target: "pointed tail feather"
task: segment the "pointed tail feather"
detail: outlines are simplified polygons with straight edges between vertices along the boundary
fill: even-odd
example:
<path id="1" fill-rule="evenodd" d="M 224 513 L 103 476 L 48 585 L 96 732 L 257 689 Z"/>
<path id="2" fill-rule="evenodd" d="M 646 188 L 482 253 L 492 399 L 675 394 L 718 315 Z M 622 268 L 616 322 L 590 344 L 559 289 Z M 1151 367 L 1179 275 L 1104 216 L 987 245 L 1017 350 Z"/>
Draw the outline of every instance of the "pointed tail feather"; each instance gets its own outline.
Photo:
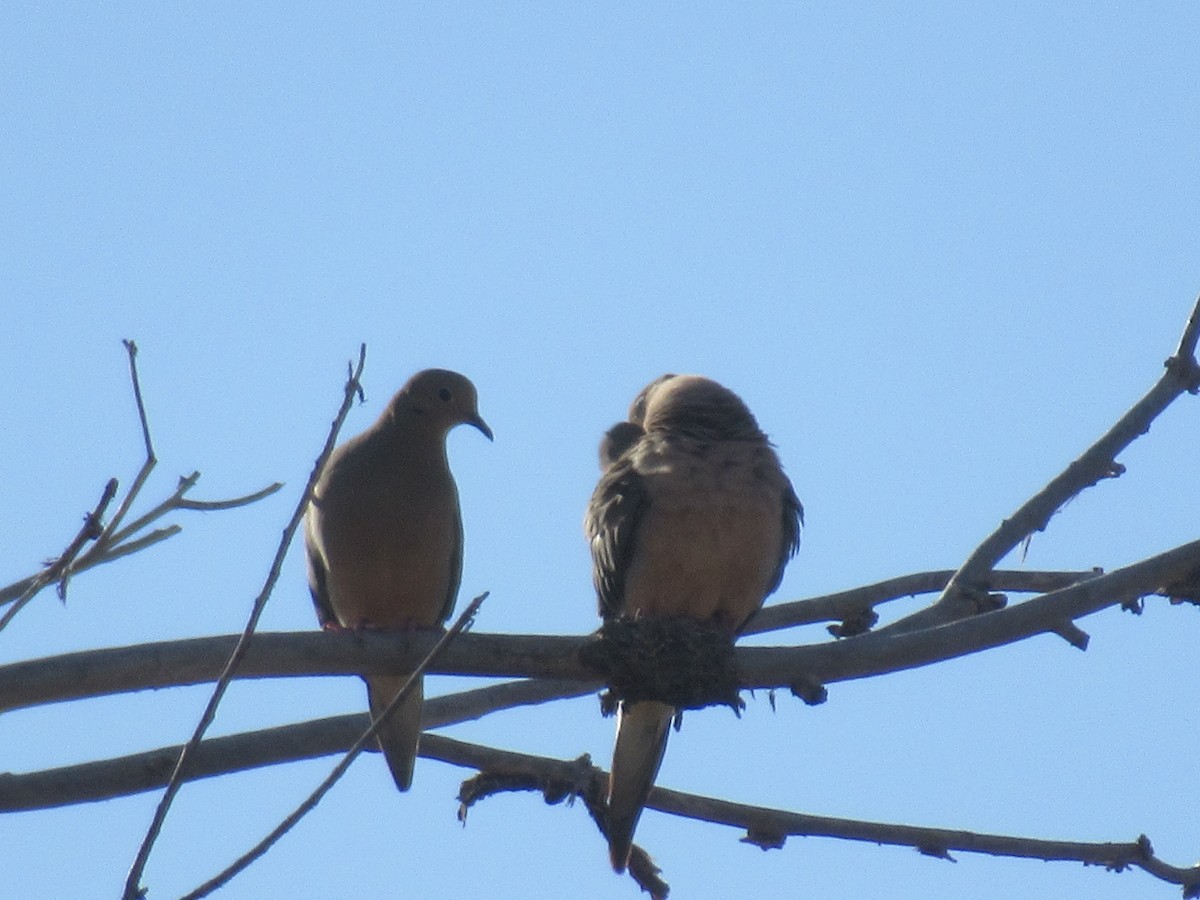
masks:
<path id="1" fill-rule="evenodd" d="M 644 701 L 628 706 L 623 703 L 619 712 L 609 788 L 608 839 L 611 865 L 617 873 L 625 871 L 638 820 L 663 759 L 674 709 L 669 705 L 654 701 Z"/>
<path id="2" fill-rule="evenodd" d="M 378 742 L 399 791 L 407 791 L 411 785 L 422 725 L 423 691 L 423 680 L 419 680 L 410 694 L 388 719 L 378 733 Z M 406 681 L 407 677 L 373 677 L 367 680 L 370 712 L 374 719 L 384 710 Z"/>

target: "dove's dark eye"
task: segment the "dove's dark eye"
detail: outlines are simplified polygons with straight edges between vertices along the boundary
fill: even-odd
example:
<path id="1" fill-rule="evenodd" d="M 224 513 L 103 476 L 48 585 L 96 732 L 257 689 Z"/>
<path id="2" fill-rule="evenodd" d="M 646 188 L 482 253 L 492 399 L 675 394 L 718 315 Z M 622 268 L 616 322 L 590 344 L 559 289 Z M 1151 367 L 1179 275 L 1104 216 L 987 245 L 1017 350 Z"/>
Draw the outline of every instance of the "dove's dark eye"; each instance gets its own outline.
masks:
<path id="1" fill-rule="evenodd" d="M 448 388 L 442 387 L 438 393 L 439 398 L 444 402 L 449 402 L 452 398 L 452 393 Z"/>

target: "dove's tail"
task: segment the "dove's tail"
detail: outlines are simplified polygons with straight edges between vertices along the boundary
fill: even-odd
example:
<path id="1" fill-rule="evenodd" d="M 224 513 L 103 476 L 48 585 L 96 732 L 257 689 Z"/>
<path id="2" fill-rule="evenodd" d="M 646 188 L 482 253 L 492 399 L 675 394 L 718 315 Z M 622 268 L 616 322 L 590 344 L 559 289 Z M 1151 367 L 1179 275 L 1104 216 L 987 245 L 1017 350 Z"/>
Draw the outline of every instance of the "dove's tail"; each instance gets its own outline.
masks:
<path id="1" fill-rule="evenodd" d="M 396 785 L 400 791 L 407 791 L 411 785 L 422 725 L 423 689 L 423 680 L 419 679 L 410 694 L 388 718 L 378 733 L 378 741 Z M 381 714 L 406 681 L 406 677 L 376 677 L 368 679 L 369 705 L 373 720 Z"/>
<path id="2" fill-rule="evenodd" d="M 608 838 L 611 864 L 617 873 L 623 872 L 627 864 L 637 823 L 664 756 L 670 726 L 674 713 L 673 706 L 655 701 L 642 701 L 631 705 L 622 704 L 619 712 L 609 787 Z"/>

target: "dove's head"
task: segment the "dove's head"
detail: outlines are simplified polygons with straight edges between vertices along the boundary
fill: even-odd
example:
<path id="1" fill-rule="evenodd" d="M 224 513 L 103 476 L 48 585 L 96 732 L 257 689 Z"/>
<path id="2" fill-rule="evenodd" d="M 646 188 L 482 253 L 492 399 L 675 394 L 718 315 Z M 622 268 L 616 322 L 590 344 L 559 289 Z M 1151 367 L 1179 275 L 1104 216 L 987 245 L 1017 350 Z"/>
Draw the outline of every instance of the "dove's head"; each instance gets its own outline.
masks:
<path id="1" fill-rule="evenodd" d="M 476 388 L 468 378 L 456 372 L 442 369 L 426 369 L 412 376 L 391 401 L 389 411 L 399 420 L 401 412 L 409 420 L 424 425 L 443 435 L 459 424 L 471 425 L 484 434 L 491 441 L 493 437 L 492 431 L 479 413 Z"/>
<path id="2" fill-rule="evenodd" d="M 642 424 L 646 432 L 659 431 L 679 433 L 701 438 L 721 440 L 760 440 L 764 438 L 753 415 L 743 401 L 733 392 L 713 380 L 698 375 L 668 375 L 656 380 L 646 387 L 635 402 L 635 407 L 644 398 Z"/>
<path id="3" fill-rule="evenodd" d="M 678 376 L 672 373 L 667 373 L 659 377 L 645 386 L 636 396 L 630 406 L 628 414 L 628 421 L 640 426 L 644 423 L 649 394 L 665 382 Z"/>

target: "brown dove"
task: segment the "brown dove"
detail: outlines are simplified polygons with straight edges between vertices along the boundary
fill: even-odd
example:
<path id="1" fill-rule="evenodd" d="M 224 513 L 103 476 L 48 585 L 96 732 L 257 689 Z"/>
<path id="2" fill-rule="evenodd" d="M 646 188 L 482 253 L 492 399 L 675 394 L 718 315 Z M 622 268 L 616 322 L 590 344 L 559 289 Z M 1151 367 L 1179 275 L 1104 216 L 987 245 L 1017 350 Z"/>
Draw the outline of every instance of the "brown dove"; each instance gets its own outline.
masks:
<path id="1" fill-rule="evenodd" d="M 431 368 L 416 374 L 401 388 L 372 427 L 336 448 L 322 472 L 306 515 L 305 531 L 309 584 L 320 624 L 326 628 L 397 630 L 437 627 L 450 616 L 460 583 L 463 548 L 463 532 L 457 489 L 446 458 L 446 434 L 459 423 L 475 426 L 491 441 L 493 432 L 478 413 L 476 388 L 463 374 Z M 405 792 L 410 787 L 421 730 L 423 690 L 420 684 L 379 730 L 379 743 L 398 789 Z M 403 686 L 407 676 L 365 676 L 371 715 L 376 718 Z"/>
<path id="2" fill-rule="evenodd" d="M 742 399 L 713 380 L 693 375 L 666 375 L 647 386 L 631 406 L 629 421 L 638 431 L 619 425 L 607 431 L 600 450 L 603 471 L 584 518 L 601 614 L 606 620 L 686 615 L 717 624 L 735 635 L 780 583 L 785 565 L 798 549 L 804 511 L 771 445 Z M 637 823 L 662 761 L 674 708 L 656 700 L 620 705 L 610 778 L 608 836 L 611 864 L 618 873 L 626 867 Z"/>

